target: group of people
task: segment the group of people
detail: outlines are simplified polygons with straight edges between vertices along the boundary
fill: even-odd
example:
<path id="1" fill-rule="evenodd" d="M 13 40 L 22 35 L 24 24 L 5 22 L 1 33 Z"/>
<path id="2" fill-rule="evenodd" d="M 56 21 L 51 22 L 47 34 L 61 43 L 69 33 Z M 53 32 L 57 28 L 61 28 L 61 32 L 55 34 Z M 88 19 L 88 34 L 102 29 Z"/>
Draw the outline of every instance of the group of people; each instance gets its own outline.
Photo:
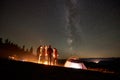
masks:
<path id="1" fill-rule="evenodd" d="M 38 62 L 44 64 L 52 65 L 56 65 L 57 64 L 58 56 L 58 52 L 56 48 L 54 48 L 52 49 L 51 45 L 46 46 L 44 45 L 40 45 L 37 49 Z"/>

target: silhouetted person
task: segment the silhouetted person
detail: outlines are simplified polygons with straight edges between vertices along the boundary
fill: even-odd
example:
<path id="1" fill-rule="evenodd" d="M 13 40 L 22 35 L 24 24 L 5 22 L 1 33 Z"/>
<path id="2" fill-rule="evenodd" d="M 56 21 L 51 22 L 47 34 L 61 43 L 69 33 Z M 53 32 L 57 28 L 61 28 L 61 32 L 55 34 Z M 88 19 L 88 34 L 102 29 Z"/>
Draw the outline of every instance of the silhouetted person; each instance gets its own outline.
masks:
<path id="1" fill-rule="evenodd" d="M 57 64 L 58 56 L 58 52 L 56 48 L 53 49 L 53 55 L 52 53 L 53 57 L 53 64 L 56 65 Z"/>
<path id="2" fill-rule="evenodd" d="M 44 63 L 45 59 L 45 46 L 41 46 L 40 50 L 41 58 L 41 62 Z"/>
<path id="3" fill-rule="evenodd" d="M 48 63 L 48 56 L 47 52 L 48 46 L 45 46 L 45 52 L 44 57 L 44 61 Z"/>
<path id="4" fill-rule="evenodd" d="M 48 63 L 50 66 L 52 61 L 52 57 L 53 49 L 51 47 L 51 45 L 49 45 L 47 50 L 48 58 Z"/>
<path id="5" fill-rule="evenodd" d="M 40 50 L 41 44 L 37 49 L 37 56 L 39 62 L 39 60 Z"/>

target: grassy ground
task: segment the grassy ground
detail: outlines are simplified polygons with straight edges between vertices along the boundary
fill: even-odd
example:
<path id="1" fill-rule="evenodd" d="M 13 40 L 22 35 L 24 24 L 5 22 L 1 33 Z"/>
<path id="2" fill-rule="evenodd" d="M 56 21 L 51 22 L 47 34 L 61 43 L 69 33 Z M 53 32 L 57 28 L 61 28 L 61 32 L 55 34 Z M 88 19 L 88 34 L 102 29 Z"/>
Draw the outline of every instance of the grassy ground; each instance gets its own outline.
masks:
<path id="1" fill-rule="evenodd" d="M 103 73 L 95 71 L 85 70 L 66 68 L 58 66 L 51 66 L 39 64 L 27 62 L 16 61 L 4 59 L 0 59 L 0 72 L 1 76 L 0 80 L 7 80 L 5 79 L 14 80 L 26 80 L 24 79 L 29 80 L 120 80 L 120 79 L 119 75 L 116 75 L 107 73 Z"/>

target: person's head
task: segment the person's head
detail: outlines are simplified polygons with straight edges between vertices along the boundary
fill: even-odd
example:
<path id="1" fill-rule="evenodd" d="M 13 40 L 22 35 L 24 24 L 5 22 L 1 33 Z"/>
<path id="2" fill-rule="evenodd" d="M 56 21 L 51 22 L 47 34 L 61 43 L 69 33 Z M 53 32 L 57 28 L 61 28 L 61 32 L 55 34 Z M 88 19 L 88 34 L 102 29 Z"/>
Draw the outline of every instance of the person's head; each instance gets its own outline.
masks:
<path id="1" fill-rule="evenodd" d="M 58 49 L 54 48 L 52 49 L 56 50 Z"/>
<path id="2" fill-rule="evenodd" d="M 47 47 L 49 46 L 45 46 L 45 49 L 49 48 Z"/>
<path id="3" fill-rule="evenodd" d="M 51 48 L 51 45 L 47 46 L 50 48 Z"/>

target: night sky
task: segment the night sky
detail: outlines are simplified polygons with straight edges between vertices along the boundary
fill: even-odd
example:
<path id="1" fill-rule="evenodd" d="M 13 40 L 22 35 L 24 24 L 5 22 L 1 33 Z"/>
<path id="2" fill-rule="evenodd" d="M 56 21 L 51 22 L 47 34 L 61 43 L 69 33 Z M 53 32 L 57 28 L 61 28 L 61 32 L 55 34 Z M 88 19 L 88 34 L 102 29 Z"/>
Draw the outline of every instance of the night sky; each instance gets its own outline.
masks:
<path id="1" fill-rule="evenodd" d="M 30 48 L 32 45 L 34 49 L 34 55 L 36 51 L 36 48 L 40 45 L 52 45 L 52 48 L 56 47 L 58 49 L 60 58 L 67 58 L 71 56 L 88 57 L 120 57 L 120 1 L 118 0 L 1 0 L 0 3 L 0 10 L 1 8 L 0 17 L 0 36 L 4 39 L 8 38 L 8 39 L 21 46 L 21 47 L 25 44 L 26 48 Z"/>

